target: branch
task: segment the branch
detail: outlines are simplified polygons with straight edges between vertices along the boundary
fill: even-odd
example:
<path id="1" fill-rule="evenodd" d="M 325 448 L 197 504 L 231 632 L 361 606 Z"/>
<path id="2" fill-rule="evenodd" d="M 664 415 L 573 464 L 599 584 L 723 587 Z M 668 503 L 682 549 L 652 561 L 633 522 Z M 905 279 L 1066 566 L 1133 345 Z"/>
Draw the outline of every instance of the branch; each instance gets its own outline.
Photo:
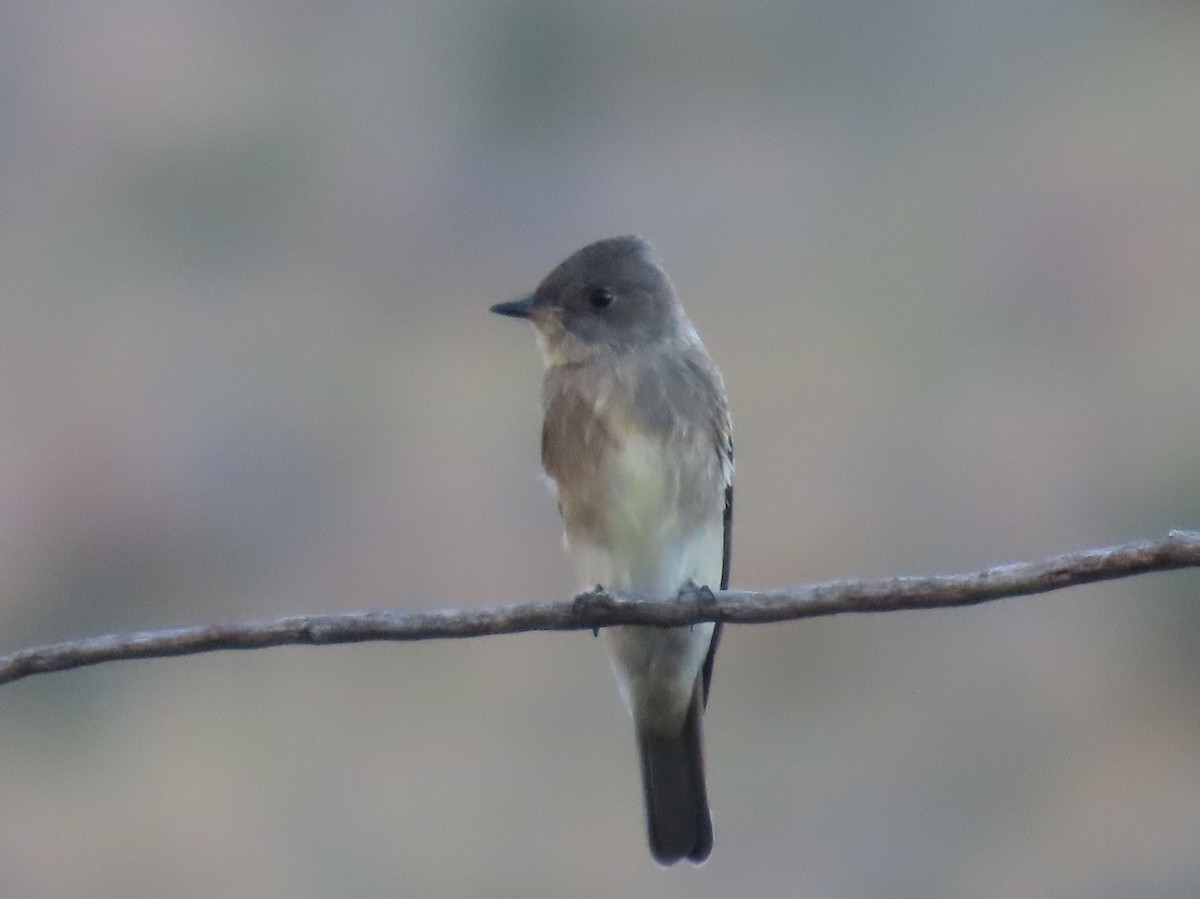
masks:
<path id="1" fill-rule="evenodd" d="M 35 675 L 120 660 L 177 656 L 224 650 L 391 640 L 400 641 L 469 637 L 543 630 L 583 630 L 621 624 L 679 626 L 701 622 L 762 623 L 838 614 L 958 607 L 1159 571 L 1200 566 L 1200 532 L 1172 531 L 1166 539 L 1067 553 L 1041 562 L 1004 565 L 969 574 L 842 581 L 762 591 L 730 590 L 712 594 L 699 589 L 683 593 L 677 601 L 664 602 L 598 589 L 564 602 L 539 602 L 481 609 L 416 612 L 384 611 L 289 617 L 273 620 L 107 635 L 24 649 L 0 658 L 0 685 Z"/>

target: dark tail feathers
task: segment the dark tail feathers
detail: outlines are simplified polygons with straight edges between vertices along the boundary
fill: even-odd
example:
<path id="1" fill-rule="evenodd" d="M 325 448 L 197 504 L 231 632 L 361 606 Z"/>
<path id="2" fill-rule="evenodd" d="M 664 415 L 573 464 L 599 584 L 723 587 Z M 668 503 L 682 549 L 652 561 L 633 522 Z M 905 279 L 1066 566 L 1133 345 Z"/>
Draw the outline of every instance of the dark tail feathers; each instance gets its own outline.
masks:
<path id="1" fill-rule="evenodd" d="M 705 782 L 701 735 L 702 701 L 697 690 L 679 735 L 639 734 L 639 740 L 649 844 L 653 856 L 660 864 L 669 865 L 686 858 L 698 864 L 707 859 L 712 849 L 713 835 Z"/>

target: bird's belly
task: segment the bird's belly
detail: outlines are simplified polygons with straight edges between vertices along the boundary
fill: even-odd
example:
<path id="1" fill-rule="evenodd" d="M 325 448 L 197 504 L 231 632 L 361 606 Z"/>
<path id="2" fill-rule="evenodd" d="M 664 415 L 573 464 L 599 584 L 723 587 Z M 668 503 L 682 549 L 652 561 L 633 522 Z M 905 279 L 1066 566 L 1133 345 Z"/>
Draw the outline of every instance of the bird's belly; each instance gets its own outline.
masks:
<path id="1" fill-rule="evenodd" d="M 723 532 L 721 489 L 709 457 L 693 458 L 686 449 L 635 436 L 626 440 L 603 474 L 603 495 L 589 499 L 597 506 L 586 531 L 573 533 L 568 521 L 567 538 L 583 588 L 600 584 L 657 598 L 673 598 L 687 583 L 717 587 L 721 571 Z"/>

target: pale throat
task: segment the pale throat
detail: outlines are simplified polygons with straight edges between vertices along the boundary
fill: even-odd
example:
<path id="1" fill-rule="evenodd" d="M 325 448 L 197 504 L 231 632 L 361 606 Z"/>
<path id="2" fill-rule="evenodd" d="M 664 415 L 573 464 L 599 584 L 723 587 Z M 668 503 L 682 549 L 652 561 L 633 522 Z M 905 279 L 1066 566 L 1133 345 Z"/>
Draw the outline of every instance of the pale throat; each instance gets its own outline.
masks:
<path id="1" fill-rule="evenodd" d="M 567 332 L 557 318 L 548 318 L 534 322 L 535 336 L 545 369 L 567 365 L 584 363 L 598 356 L 601 348 L 586 344 Z"/>

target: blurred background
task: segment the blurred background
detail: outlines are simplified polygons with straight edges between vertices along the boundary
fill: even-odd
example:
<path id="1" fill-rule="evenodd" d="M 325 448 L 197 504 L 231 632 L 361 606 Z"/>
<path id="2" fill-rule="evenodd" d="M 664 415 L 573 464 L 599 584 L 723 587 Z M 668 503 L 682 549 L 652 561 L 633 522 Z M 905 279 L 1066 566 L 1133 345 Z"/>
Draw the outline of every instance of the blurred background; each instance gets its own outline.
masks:
<path id="1" fill-rule="evenodd" d="M 575 589 L 538 463 L 540 362 L 529 330 L 485 311 L 528 290 L 568 252 L 598 237 L 637 232 L 654 242 L 729 385 L 739 457 L 734 584 L 751 588 L 857 576 L 956 572 L 1200 526 L 1200 17 L 1194 2 L 747 2 L 498 0 L 324 3 L 132 0 L 84 3 L 20 1 L 0 10 L 0 652 L 88 634 L 314 612 L 460 607 L 569 596 Z M 588 634 L 539 634 L 425 644 L 298 648 L 117 664 L 27 680 L 0 689 L 0 896 L 73 897 L 1179 897 L 1200 895 L 1200 572 L 1144 577 L 973 608 L 729 629 L 719 658 L 706 735 L 717 849 L 704 868 L 658 870 L 645 849 L 634 741 L 601 645 Z"/>

